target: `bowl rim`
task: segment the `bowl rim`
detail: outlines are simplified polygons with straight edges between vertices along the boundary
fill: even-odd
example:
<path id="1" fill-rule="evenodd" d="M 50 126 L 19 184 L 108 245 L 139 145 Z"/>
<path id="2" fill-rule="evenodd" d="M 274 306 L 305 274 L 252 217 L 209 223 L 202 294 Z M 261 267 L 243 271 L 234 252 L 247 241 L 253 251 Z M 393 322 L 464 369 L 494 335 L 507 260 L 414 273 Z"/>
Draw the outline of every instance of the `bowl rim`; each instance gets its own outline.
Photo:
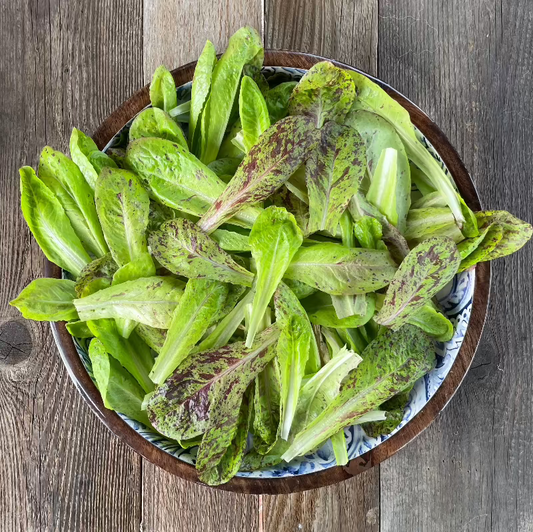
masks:
<path id="1" fill-rule="evenodd" d="M 471 364 L 481 337 L 486 317 L 490 293 L 491 275 L 490 262 L 477 264 L 472 311 L 464 341 L 448 374 L 434 395 L 417 415 L 395 434 L 371 450 L 352 460 L 345 466 L 338 466 L 305 475 L 277 478 L 234 477 L 227 483 L 216 487 L 222 490 L 248 494 L 285 494 L 323 487 L 346 480 L 380 463 L 400 450 L 427 428 L 448 403 L 459 387 Z M 68 374 L 83 398 L 106 427 L 141 456 L 163 469 L 184 479 L 204 485 L 199 479 L 194 466 L 184 462 L 160 449 L 141 436 L 114 412 L 105 408 L 99 393 L 84 367 L 64 322 L 51 323 L 53 336 Z M 414 103 L 384 82 L 352 66 L 316 55 L 284 50 L 265 50 L 264 66 L 272 66 L 308 69 L 318 62 L 326 60 L 344 69 L 361 73 L 379 85 L 408 111 L 413 122 L 435 148 L 448 168 L 467 204 L 474 210 L 480 210 L 481 206 L 475 186 L 457 152 L 437 125 Z M 93 138 L 99 148 L 103 148 L 120 129 L 149 103 L 149 85 L 145 85 L 107 117 L 94 134 Z M 192 80 L 196 60 L 171 71 L 177 87 Z M 61 269 L 46 259 L 44 271 L 46 277 L 61 278 Z"/>

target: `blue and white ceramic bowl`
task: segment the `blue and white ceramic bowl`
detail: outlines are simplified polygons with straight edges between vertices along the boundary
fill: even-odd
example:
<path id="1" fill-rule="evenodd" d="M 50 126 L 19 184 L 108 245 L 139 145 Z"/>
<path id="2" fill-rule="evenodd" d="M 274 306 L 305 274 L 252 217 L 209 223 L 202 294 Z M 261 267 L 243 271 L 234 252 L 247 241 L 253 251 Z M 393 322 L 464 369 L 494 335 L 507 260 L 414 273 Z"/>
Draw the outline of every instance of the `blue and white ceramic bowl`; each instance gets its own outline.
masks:
<path id="1" fill-rule="evenodd" d="M 416 416 L 434 395 L 443 382 L 455 361 L 464 339 L 471 314 L 475 282 L 475 269 L 457 275 L 449 285 L 437 295 L 444 313 L 454 325 L 455 334 L 449 342 L 436 344 L 437 367 L 416 383 L 411 393 L 409 402 L 405 410 L 403 421 L 391 435 L 374 438 L 368 437 L 359 426 L 352 426 L 345 429 L 348 447 L 348 455 L 350 459 L 356 458 L 379 445 L 400 430 Z M 239 473 L 238 476 L 256 478 L 279 478 L 309 474 L 336 466 L 331 445 L 327 443 L 317 451 L 294 460 L 290 463 L 251 473 Z M 119 414 L 124 421 L 145 439 L 164 451 L 189 464 L 195 464 L 197 448 L 183 449 L 176 443 L 158 434 L 126 416 Z M 283 67 L 266 67 L 262 70 L 267 78 L 274 76 L 282 81 L 300 79 L 306 70 Z M 127 143 L 128 132 L 133 118 L 113 137 L 104 150 L 113 147 L 124 147 Z M 93 378 L 91 365 L 85 340 L 73 340 L 78 353 L 89 375 Z M 440 156 L 421 133 L 417 130 L 417 135 L 432 155 L 448 174 L 448 171 Z M 190 100 L 191 82 L 177 88 L 178 100 L 183 101 Z"/>

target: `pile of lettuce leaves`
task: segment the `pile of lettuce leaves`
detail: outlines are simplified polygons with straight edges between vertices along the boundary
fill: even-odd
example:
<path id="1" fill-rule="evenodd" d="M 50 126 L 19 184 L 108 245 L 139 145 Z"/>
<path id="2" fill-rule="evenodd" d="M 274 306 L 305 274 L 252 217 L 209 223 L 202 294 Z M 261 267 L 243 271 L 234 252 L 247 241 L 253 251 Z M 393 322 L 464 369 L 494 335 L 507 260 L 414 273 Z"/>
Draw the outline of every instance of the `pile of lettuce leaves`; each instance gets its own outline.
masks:
<path id="1" fill-rule="evenodd" d="M 91 138 L 75 128 L 70 139 L 70 158 L 47 146 L 42 151 L 37 174 L 30 166 L 20 169 L 22 214 L 46 257 L 65 271 L 64 279 L 35 279 L 12 303 L 28 320 L 65 321 L 71 335 L 88 342 L 94 377 L 105 406 L 142 423 L 186 448 L 198 445 L 196 466 L 200 480 L 212 486 L 227 482 L 239 471 L 254 471 L 303 456 L 330 440 L 338 465 L 348 461 L 344 427 L 359 423 L 370 436 L 388 434 L 400 424 L 412 385 L 435 365 L 435 341 L 448 341 L 453 335 L 453 324 L 441 313 L 434 296 L 459 272 L 520 249 L 532 235 L 532 226 L 503 211 L 473 212 L 463 200 L 453 180 L 421 142 L 406 110 L 366 76 L 320 61 L 297 82 L 262 75 L 263 46 L 256 30 L 243 27 L 231 37 L 227 50 L 218 59 L 212 42 L 207 42 L 195 69 L 190 99 L 179 101 L 174 80 L 167 68 L 157 68 L 150 87 L 151 106 L 135 116 L 124 145 L 101 152 Z"/>

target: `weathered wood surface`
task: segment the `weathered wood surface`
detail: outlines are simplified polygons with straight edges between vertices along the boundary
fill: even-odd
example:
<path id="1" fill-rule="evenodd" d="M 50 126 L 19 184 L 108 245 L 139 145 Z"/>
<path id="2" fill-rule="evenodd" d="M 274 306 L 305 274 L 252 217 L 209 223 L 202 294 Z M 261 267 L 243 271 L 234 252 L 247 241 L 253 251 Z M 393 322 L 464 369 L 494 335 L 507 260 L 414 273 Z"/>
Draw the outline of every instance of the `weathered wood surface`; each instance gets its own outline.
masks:
<path id="1" fill-rule="evenodd" d="M 3 215 L 0 230 L 2 284 L 0 294 L 0 531 L 80 530 L 99 531 L 325 531 L 440 532 L 533 531 L 533 415 L 532 410 L 533 374 L 531 358 L 533 347 L 531 245 L 518 255 L 497 262 L 493 270 L 492 304 L 485 335 L 470 374 L 449 407 L 420 438 L 382 465 L 341 485 L 289 496 L 243 496 L 210 490 L 179 480 L 141 460 L 108 432 L 82 402 L 59 360 L 48 326 L 22 321 L 6 303 L 42 270 L 42 256 L 20 216 L 17 167 L 37 163 L 39 149 L 47 143 L 64 150 L 73 125 L 92 132 L 108 113 L 148 80 L 153 69 L 161 62 L 172 68 L 196 58 L 207 37 L 222 48 L 231 32 L 246 23 L 264 31 L 265 45 L 322 54 L 357 66 L 387 81 L 427 111 L 450 137 L 471 172 L 485 205 L 507 209 L 531 221 L 532 136 L 533 6 L 528 0 L 451 2 L 432 0 L 264 0 L 234 0 L 230 2 L 171 0 L 111 0 L 64 2 L 25 0 L 20 2 L 0 1 L 1 56 L 0 189 Z"/>

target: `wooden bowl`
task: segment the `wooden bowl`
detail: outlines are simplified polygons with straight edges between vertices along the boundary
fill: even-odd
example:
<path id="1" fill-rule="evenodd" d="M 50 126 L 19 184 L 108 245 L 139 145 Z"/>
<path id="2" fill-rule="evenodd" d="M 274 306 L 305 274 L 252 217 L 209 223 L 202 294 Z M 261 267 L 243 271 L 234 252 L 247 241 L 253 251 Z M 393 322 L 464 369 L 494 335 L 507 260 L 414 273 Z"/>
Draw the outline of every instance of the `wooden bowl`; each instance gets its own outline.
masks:
<path id="1" fill-rule="evenodd" d="M 252 478 L 236 477 L 218 488 L 225 490 L 251 494 L 276 494 L 296 492 L 325 486 L 348 479 L 376 465 L 391 456 L 421 433 L 444 408 L 458 388 L 471 364 L 482 333 L 488 304 L 490 287 L 490 263 L 479 263 L 477 267 L 472 312 L 467 331 L 461 348 L 453 365 L 444 381 L 423 409 L 399 431 L 378 446 L 353 460 L 343 467 L 337 466 L 311 474 L 279 478 Z M 116 413 L 105 408 L 98 391 L 84 367 L 64 323 L 52 323 L 52 330 L 62 358 L 70 376 L 82 396 L 105 425 L 116 435 L 143 457 L 167 471 L 187 480 L 199 482 L 195 468 L 160 449 L 145 439 L 122 420 Z M 412 121 L 437 150 L 452 175 L 466 203 L 474 210 L 481 210 L 481 205 L 474 184 L 456 151 L 436 124 L 421 110 L 405 97 L 386 84 L 362 72 L 379 85 L 405 108 L 409 111 Z M 149 103 L 149 88 L 145 86 L 124 103 L 106 119 L 92 137 L 101 150 L 119 130 Z M 277 66 L 307 69 L 325 58 L 308 54 L 286 51 L 265 51 L 265 66 Z M 172 72 L 177 87 L 191 81 L 196 62 L 178 68 Z M 60 277 L 61 273 L 58 267 L 49 262 L 45 265 L 45 276 L 50 277 Z M 344 64 L 331 61 L 343 69 L 360 71 Z"/>

